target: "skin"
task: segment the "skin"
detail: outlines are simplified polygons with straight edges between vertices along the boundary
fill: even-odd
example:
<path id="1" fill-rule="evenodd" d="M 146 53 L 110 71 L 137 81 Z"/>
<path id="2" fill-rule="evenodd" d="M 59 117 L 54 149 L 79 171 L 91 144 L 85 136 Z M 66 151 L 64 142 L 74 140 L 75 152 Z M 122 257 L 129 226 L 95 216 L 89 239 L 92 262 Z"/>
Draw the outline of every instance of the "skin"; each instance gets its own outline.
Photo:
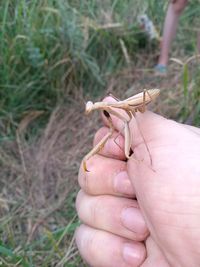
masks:
<path id="1" fill-rule="evenodd" d="M 161 49 L 160 56 L 158 62 L 158 64 L 167 65 L 169 60 L 169 55 L 172 42 L 176 34 L 179 18 L 183 12 L 188 3 L 188 0 L 172 0 L 174 1 L 170 1 L 165 19 L 163 31 L 163 35 Z M 200 35 L 198 32 L 197 39 L 197 48 L 200 54 Z"/>
<path id="2" fill-rule="evenodd" d="M 132 148 L 135 154 L 125 163 L 125 156 L 123 151 L 124 141 L 123 135 L 117 135 L 123 128 L 122 122 L 114 116 L 112 118 L 116 131 L 113 136 L 106 144 L 100 154 L 94 156 L 87 162 L 90 172 L 86 173 L 80 167 L 79 182 L 81 189 L 77 197 L 76 206 L 78 214 L 83 224 L 76 230 L 76 242 L 81 255 L 90 266 L 99 267 L 134 267 L 138 266 L 145 267 L 200 267 L 200 167 L 199 161 L 200 157 L 200 129 L 177 123 L 147 111 L 143 114 L 138 114 L 136 120 L 132 120 L 130 124 L 132 139 Z M 94 141 L 95 145 L 108 131 L 106 119 L 102 118 L 106 126 L 97 131 Z M 150 159 L 141 136 L 141 131 L 143 135 L 151 153 L 153 167 L 149 165 Z M 115 101 L 110 98 L 106 101 Z"/>

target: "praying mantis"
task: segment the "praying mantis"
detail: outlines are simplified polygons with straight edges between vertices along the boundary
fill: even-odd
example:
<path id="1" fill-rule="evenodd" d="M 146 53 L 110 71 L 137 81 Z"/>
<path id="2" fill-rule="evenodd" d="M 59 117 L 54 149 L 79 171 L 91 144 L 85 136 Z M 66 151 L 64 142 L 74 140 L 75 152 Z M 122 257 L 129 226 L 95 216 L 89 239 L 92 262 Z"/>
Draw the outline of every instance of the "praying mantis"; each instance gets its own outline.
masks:
<path id="1" fill-rule="evenodd" d="M 104 115 L 107 119 L 109 127 L 109 131 L 102 139 L 83 159 L 83 168 L 85 172 L 89 172 L 87 168 L 86 162 L 94 155 L 100 152 L 109 138 L 113 135 L 114 131 L 114 127 L 112 121 L 111 115 L 115 116 L 123 122 L 124 126 L 124 139 L 125 141 L 124 150 L 126 158 L 129 159 L 133 152 L 131 148 L 131 135 L 130 131 L 129 124 L 132 118 L 135 117 L 136 112 L 144 113 L 147 105 L 159 95 L 160 91 L 159 89 L 150 89 L 148 90 L 144 89 L 143 92 L 137 94 L 124 100 L 117 100 L 117 102 L 96 102 L 94 103 L 90 101 L 87 101 L 85 111 L 86 115 L 95 110 L 102 110 Z M 147 144 L 144 142 L 149 154 L 150 154 Z M 121 109 L 125 113 L 120 112 Z"/>

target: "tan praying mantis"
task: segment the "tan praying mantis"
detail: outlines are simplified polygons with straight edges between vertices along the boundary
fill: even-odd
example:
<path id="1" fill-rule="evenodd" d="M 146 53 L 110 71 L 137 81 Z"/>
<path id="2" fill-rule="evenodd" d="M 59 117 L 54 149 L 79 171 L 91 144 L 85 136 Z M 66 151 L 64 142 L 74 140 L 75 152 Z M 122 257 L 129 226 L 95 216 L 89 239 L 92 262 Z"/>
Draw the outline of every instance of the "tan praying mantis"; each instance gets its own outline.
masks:
<path id="1" fill-rule="evenodd" d="M 94 103 L 90 101 L 87 102 L 85 112 L 87 114 L 94 110 L 102 110 L 104 114 L 108 121 L 109 131 L 95 147 L 84 157 L 83 162 L 83 167 L 84 171 L 88 172 L 86 162 L 94 155 L 98 153 L 102 149 L 109 138 L 113 135 L 114 128 L 110 114 L 111 115 L 115 116 L 124 122 L 124 133 L 125 145 L 124 150 L 126 158 L 129 159 L 133 152 L 131 148 L 131 143 L 132 143 L 130 130 L 129 125 L 132 118 L 135 117 L 136 112 L 141 112 L 141 113 L 145 112 L 146 106 L 148 104 L 153 100 L 159 95 L 160 91 L 159 89 L 150 89 L 148 90 L 144 89 L 143 92 L 137 94 L 124 100 L 117 100 L 117 102 L 96 102 Z M 150 153 L 147 145 L 145 141 L 144 142 L 150 156 Z M 123 110 L 125 113 L 120 112 L 119 110 Z M 152 165 L 152 159 L 151 162 Z"/>

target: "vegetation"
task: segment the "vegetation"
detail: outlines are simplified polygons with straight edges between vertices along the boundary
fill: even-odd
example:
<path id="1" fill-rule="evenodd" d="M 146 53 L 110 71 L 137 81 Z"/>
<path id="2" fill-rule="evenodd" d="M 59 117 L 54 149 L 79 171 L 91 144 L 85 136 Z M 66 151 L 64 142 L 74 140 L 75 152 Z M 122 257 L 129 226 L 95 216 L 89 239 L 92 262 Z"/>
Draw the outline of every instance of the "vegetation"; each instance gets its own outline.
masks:
<path id="1" fill-rule="evenodd" d="M 185 65 L 187 59 L 196 54 L 196 30 L 199 26 L 197 20 L 200 13 L 199 0 L 192 1 L 181 19 L 181 26 L 173 47 L 173 56 L 183 64 L 170 63 L 170 78 L 153 80 L 150 70 L 155 64 L 159 44 L 151 44 L 138 25 L 137 16 L 146 12 L 153 20 L 160 32 L 167 7 L 167 1 L 111 0 L 98 1 L 92 0 L 31 0 L 2 0 L 0 4 L 0 159 L 1 172 L 0 187 L 0 266 L 84 266 L 74 245 L 73 234 L 79 223 L 74 209 L 75 193 L 79 190 L 76 181 L 78 168 L 81 158 L 88 149 L 93 135 L 90 131 L 92 125 L 83 116 L 83 98 L 103 97 L 106 88 L 110 88 L 120 96 L 128 95 L 133 85 L 139 88 L 155 86 L 163 88 L 162 105 L 162 113 L 177 120 L 199 126 L 200 120 L 200 75 L 199 61 L 196 59 Z M 193 29 L 187 26 L 194 25 Z"/>

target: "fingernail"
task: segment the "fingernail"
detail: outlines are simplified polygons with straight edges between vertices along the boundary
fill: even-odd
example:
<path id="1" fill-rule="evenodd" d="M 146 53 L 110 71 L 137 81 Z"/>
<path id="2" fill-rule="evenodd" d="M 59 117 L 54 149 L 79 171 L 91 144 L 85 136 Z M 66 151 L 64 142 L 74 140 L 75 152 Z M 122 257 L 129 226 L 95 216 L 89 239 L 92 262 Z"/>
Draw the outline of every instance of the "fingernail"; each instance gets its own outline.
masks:
<path id="1" fill-rule="evenodd" d="M 132 195 L 133 197 L 134 193 L 133 187 L 126 171 L 121 171 L 123 172 L 120 172 L 115 176 L 114 181 L 114 186 L 115 192 L 122 194 L 131 195 Z"/>
<path id="2" fill-rule="evenodd" d="M 138 264 L 141 263 L 141 262 L 143 258 L 143 254 L 142 256 L 143 251 L 139 249 L 140 248 L 136 245 L 128 243 L 126 243 L 124 244 L 123 253 L 123 257 L 126 263 L 132 265 Z"/>
<path id="3" fill-rule="evenodd" d="M 121 215 L 121 219 L 123 224 L 128 230 L 142 234 L 143 234 L 147 231 L 145 222 L 141 213 L 138 208 L 131 207 L 127 208 L 127 207 L 123 209 Z"/>

